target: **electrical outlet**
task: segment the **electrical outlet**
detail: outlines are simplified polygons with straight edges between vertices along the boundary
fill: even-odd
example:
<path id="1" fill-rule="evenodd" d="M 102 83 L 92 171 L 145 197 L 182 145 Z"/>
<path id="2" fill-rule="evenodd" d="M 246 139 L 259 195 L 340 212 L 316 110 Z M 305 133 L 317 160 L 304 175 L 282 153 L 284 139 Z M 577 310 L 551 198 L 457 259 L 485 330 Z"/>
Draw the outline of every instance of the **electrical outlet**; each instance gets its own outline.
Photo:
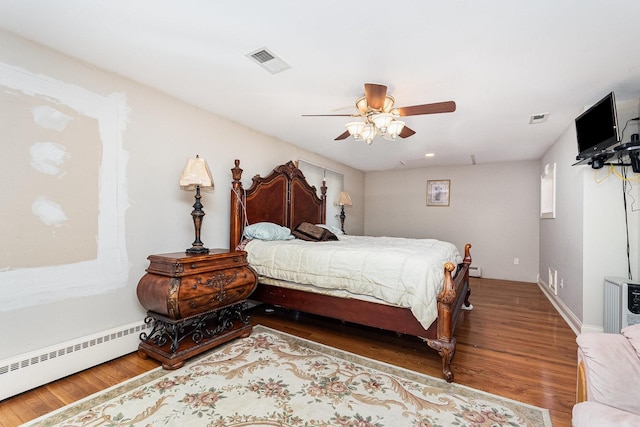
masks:
<path id="1" fill-rule="evenodd" d="M 515 258 L 514 259 L 514 265 L 518 265 L 519 263 L 519 258 L 517 257 Z"/>

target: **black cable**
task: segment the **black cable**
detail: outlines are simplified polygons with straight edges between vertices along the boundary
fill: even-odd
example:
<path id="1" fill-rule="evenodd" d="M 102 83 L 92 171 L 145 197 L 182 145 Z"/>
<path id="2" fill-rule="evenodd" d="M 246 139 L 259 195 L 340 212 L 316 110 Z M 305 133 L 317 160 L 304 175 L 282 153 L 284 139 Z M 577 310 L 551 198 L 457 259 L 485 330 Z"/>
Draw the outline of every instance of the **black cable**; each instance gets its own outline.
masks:
<path id="1" fill-rule="evenodd" d="M 625 124 L 620 135 L 620 141 L 623 141 L 624 139 L 624 133 L 630 121 L 636 121 L 640 120 L 640 117 L 634 117 L 636 118 L 629 119 Z"/>
<path id="2" fill-rule="evenodd" d="M 628 269 L 628 279 L 633 280 L 631 268 L 630 255 L 630 250 L 629 227 L 628 219 L 627 198 L 627 193 L 626 189 L 627 185 L 627 170 L 626 166 L 621 168 L 621 173 L 623 177 L 622 182 L 623 195 L 624 211 L 625 216 L 626 236 L 626 246 Z"/>

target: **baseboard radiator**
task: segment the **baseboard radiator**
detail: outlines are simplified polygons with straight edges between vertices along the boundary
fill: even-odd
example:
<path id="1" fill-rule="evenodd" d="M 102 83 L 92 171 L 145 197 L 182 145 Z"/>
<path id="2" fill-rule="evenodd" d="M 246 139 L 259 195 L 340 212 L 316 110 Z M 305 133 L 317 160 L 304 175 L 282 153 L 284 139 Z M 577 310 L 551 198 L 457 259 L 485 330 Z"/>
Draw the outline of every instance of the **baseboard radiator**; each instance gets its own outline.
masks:
<path id="1" fill-rule="evenodd" d="M 470 266 L 469 269 L 469 276 L 472 277 L 481 278 L 482 276 L 482 271 L 480 267 L 478 266 Z"/>
<path id="2" fill-rule="evenodd" d="M 97 333 L 5 359 L 0 361 L 0 400 L 4 399 L 105 362 L 137 350 L 140 333 L 148 328 L 144 321 L 140 321 Z"/>

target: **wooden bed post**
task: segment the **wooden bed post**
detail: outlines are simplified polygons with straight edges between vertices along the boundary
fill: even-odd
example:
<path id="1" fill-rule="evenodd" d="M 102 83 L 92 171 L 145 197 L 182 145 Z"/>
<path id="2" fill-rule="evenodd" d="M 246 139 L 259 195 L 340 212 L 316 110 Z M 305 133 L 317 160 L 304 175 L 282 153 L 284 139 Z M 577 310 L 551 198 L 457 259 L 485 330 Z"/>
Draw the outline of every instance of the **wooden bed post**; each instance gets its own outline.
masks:
<path id="1" fill-rule="evenodd" d="M 467 266 L 465 274 L 464 281 L 467 285 L 467 292 L 464 299 L 464 304 L 468 309 L 472 308 L 471 304 L 469 299 L 471 292 L 470 286 L 468 286 L 469 280 L 469 268 L 472 262 L 472 259 L 470 253 L 471 244 L 467 243 L 465 246 L 463 263 Z"/>
<path id="2" fill-rule="evenodd" d="M 465 293 L 463 304 L 468 307 L 470 304 L 468 299 L 470 294 L 469 281 L 469 267 L 472 261 L 470 254 L 471 244 L 466 244 L 463 261 L 458 267 L 464 270 L 459 272 L 461 278 L 455 281 L 451 275 L 455 268 L 453 263 L 447 262 L 444 267 L 444 279 L 442 291 L 437 295 L 438 306 L 437 335 L 435 339 L 426 339 L 427 345 L 437 351 L 441 357 L 443 366 L 443 372 L 445 379 L 449 382 L 453 381 L 453 373 L 451 369 L 451 362 L 455 354 L 456 342 L 453 332 L 461 304 L 456 305 L 457 297 L 457 289 Z"/>
<path id="3" fill-rule="evenodd" d="M 235 167 L 231 169 L 233 179 L 232 184 L 230 206 L 230 238 L 229 249 L 233 251 L 240 242 L 242 235 L 244 223 L 244 214 L 243 210 L 244 198 L 244 193 L 241 180 L 243 170 L 239 166 L 240 162 L 237 158 L 235 161 Z"/>
<path id="4" fill-rule="evenodd" d="M 326 201 L 327 197 L 326 195 L 327 189 L 326 182 L 323 178 L 323 183 L 321 187 L 321 198 L 322 202 L 321 213 L 321 222 L 322 224 L 326 224 Z"/>

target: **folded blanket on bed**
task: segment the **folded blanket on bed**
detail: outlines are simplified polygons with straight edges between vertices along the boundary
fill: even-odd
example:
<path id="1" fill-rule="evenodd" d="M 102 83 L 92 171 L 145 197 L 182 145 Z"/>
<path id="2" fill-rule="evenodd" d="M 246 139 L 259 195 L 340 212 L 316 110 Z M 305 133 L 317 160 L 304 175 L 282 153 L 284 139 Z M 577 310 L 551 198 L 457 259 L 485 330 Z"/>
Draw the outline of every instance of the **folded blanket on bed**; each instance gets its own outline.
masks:
<path id="1" fill-rule="evenodd" d="M 451 262 L 457 266 L 462 260 L 457 248 L 451 243 L 430 239 L 413 239 L 340 235 L 338 241 L 328 241 L 321 244 L 297 239 L 285 241 L 271 241 L 253 240 L 245 245 L 249 264 L 262 276 L 290 282 L 309 284 L 322 288 L 345 290 L 355 295 L 366 295 L 394 305 L 409 308 L 426 329 L 437 318 L 437 295 L 441 290 L 444 277 L 444 263 Z"/>
<path id="2" fill-rule="evenodd" d="M 333 233 L 327 229 L 305 222 L 303 222 L 294 229 L 292 233 L 296 238 L 308 241 L 323 241 L 338 240 L 337 236 Z"/>

